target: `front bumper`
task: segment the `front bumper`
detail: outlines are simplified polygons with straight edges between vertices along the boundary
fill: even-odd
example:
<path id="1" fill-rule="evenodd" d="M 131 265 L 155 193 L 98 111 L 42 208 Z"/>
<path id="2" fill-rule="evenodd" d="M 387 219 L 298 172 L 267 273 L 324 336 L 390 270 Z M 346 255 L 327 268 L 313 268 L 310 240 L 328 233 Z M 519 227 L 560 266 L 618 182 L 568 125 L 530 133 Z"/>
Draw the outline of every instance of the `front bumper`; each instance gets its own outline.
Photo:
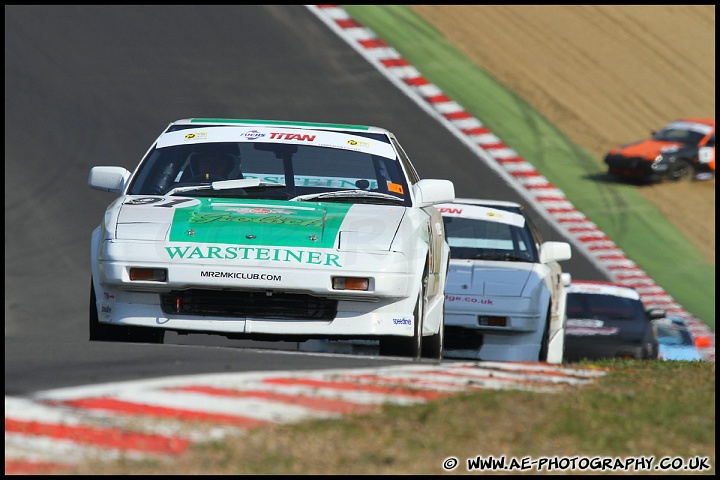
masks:
<path id="1" fill-rule="evenodd" d="M 565 351 L 564 356 L 567 361 L 579 361 L 583 359 L 592 360 L 619 358 L 626 358 L 643 359 L 643 346 L 642 342 L 624 340 L 608 341 L 596 337 L 598 336 L 580 337 L 570 335 L 566 335 L 565 342 Z"/>
<path id="2" fill-rule="evenodd" d="M 264 336 L 281 338 L 285 340 L 313 338 L 373 338 L 384 335 L 413 336 L 414 324 L 413 312 L 414 300 L 370 302 L 337 301 L 337 311 L 333 318 L 325 319 L 270 317 L 265 318 L 249 316 L 241 317 L 177 314 L 166 313 L 160 306 L 160 295 L 156 293 L 145 293 L 105 290 L 105 299 L 98 300 L 99 322 L 107 324 L 151 327 L 183 333 L 200 333 L 223 334 L 232 338 L 246 338 L 269 339 Z"/>
<path id="3" fill-rule="evenodd" d="M 541 321 L 542 316 L 530 298 L 524 297 L 507 297 L 445 294 L 445 326 L 460 327 L 479 331 L 485 333 L 510 333 L 533 332 L 538 330 L 545 325 Z M 500 326 L 491 319 L 504 320 L 504 325 Z"/>
<path id="4" fill-rule="evenodd" d="M 484 298 L 485 304 L 479 303 L 481 297 L 446 295 L 445 332 L 445 353 L 446 357 L 469 358 L 487 361 L 502 361 L 533 362 L 538 360 L 545 323 L 544 315 L 534 311 L 531 301 L 527 298 L 509 297 L 500 297 Z M 505 325 L 488 325 L 499 322 Z"/>
<path id="5" fill-rule="evenodd" d="M 608 173 L 621 177 L 650 181 L 660 181 L 665 174 L 667 168 L 666 164 L 659 164 L 641 157 L 627 157 L 620 155 L 606 155 L 603 162 L 608 166 Z M 665 169 L 661 168 L 665 165 Z"/>
<path id="6" fill-rule="evenodd" d="M 412 336 L 414 329 L 414 312 L 419 274 L 409 270 L 410 263 L 403 253 L 353 254 L 356 258 L 347 268 L 325 268 L 321 266 L 296 263 L 291 265 L 270 261 L 229 265 L 225 262 L 158 262 L 149 249 L 122 242 L 107 242 L 93 270 L 96 292 L 99 322 L 116 325 L 155 327 L 171 331 L 226 334 L 242 338 L 269 336 L 320 338 L 371 338 L 383 335 Z M 167 269 L 166 281 L 133 281 L 129 270 L 134 267 Z M 333 277 L 361 277 L 370 279 L 368 291 L 333 289 Z M 130 262 L 119 258 L 134 258 Z"/>

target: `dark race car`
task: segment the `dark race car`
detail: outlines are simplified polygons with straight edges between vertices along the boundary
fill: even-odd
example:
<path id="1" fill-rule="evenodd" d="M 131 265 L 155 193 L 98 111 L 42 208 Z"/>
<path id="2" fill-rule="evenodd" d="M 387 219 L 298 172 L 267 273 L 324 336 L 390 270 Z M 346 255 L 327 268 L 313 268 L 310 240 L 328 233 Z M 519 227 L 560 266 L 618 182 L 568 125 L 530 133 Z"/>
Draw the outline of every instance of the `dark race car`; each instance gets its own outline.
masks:
<path id="1" fill-rule="evenodd" d="M 665 309 L 653 308 L 646 310 L 637 291 L 633 288 L 610 282 L 573 281 L 567 289 L 567 319 L 565 345 L 565 361 L 594 360 L 612 358 L 658 359 L 658 339 L 651 321 L 665 316 Z"/>
<path id="2" fill-rule="evenodd" d="M 608 174 L 615 178 L 640 182 L 658 183 L 663 181 L 702 180 L 714 178 L 715 168 L 715 120 L 704 118 L 685 118 L 671 122 L 658 132 L 653 132 L 650 139 L 635 142 L 614 148 L 605 155 L 604 160 L 608 167 Z"/>

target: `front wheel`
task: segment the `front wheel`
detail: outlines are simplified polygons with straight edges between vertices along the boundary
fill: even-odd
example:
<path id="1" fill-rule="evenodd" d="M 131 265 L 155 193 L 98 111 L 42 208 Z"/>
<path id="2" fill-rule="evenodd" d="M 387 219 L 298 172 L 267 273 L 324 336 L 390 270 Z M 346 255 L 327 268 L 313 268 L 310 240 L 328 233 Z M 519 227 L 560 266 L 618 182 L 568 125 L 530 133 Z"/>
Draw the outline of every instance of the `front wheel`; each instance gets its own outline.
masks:
<path id="1" fill-rule="evenodd" d="M 95 290 L 91 279 L 89 310 L 89 341 L 96 341 L 117 342 L 132 343 L 149 343 L 160 344 L 164 343 L 164 330 L 154 328 L 111 325 L 99 322 L 96 300 Z"/>
<path id="2" fill-rule="evenodd" d="M 548 356 L 550 348 L 550 328 L 551 324 L 549 315 L 548 315 L 545 326 L 538 357 L 538 361 L 543 362 L 548 362 Z"/>
<path id="3" fill-rule="evenodd" d="M 693 167 L 685 160 L 677 160 L 671 164 L 667 172 L 667 179 L 671 182 L 689 181 L 693 179 L 694 175 Z"/>
<path id="4" fill-rule="evenodd" d="M 640 358 L 642 360 L 654 360 L 658 359 L 658 348 L 656 344 L 650 340 L 646 340 L 645 344 L 642 351 Z"/>
<path id="5" fill-rule="evenodd" d="M 423 339 L 421 348 L 423 357 L 435 359 L 442 362 L 444 343 L 444 321 L 442 321 L 438 333 L 437 333 Z M 444 297 L 443 300 L 443 305 L 441 317 L 444 319 Z"/>

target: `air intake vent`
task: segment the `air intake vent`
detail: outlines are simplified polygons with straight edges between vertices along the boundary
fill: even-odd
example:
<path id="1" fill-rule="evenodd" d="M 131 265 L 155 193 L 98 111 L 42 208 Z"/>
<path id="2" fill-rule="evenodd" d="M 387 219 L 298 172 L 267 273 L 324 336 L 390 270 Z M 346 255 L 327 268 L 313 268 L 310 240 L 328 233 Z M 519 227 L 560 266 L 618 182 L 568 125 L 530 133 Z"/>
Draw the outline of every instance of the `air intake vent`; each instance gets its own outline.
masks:
<path id="1" fill-rule="evenodd" d="M 222 317 L 233 317 L 315 319 L 329 320 L 334 319 L 337 313 L 337 301 L 303 294 L 277 293 L 268 296 L 266 292 L 192 289 L 172 292 L 160 295 L 162 309 L 165 313 L 173 315 L 200 315 Z"/>

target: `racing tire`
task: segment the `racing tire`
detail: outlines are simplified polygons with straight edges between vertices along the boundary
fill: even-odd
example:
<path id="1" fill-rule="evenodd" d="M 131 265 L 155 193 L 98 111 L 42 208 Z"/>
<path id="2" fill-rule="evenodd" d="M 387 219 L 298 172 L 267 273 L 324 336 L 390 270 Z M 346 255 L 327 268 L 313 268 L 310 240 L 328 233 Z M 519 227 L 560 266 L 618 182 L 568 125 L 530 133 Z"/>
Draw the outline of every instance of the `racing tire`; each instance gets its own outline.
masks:
<path id="1" fill-rule="evenodd" d="M 635 359 L 642 360 L 648 360 L 650 357 L 650 351 L 649 346 L 645 345 L 642 349 L 639 356 Z"/>
<path id="2" fill-rule="evenodd" d="M 666 177 L 670 182 L 682 182 L 691 181 L 694 177 L 694 171 L 692 166 L 687 161 L 683 160 L 677 160 L 669 166 Z"/>
<path id="3" fill-rule="evenodd" d="M 425 313 L 425 306 L 427 301 L 426 296 L 428 281 L 428 275 L 424 274 L 422 283 L 414 309 L 413 332 L 413 336 L 385 336 L 380 338 L 379 345 L 379 354 L 382 356 L 394 356 L 411 357 L 416 359 L 420 358 L 422 351 L 422 332 L 423 328 L 422 326 Z"/>
<path id="4" fill-rule="evenodd" d="M 438 333 L 430 336 L 423 339 L 421 347 L 422 357 L 434 359 L 440 362 L 443 358 L 444 340 L 444 295 L 443 297 L 443 304 L 441 318 L 443 318 Z"/>
<path id="5" fill-rule="evenodd" d="M 92 279 L 91 278 L 89 310 L 89 341 L 96 341 L 130 343 L 145 343 L 160 344 L 164 343 L 164 330 L 144 327 L 123 326 L 104 324 L 99 322 L 96 301 L 96 297 Z"/>
<path id="6" fill-rule="evenodd" d="M 658 353 L 658 348 L 656 344 L 650 340 L 646 340 L 639 359 L 642 360 L 657 360 L 659 352 Z"/>
<path id="7" fill-rule="evenodd" d="M 542 338 L 538 357 L 538 361 L 543 362 L 547 362 L 548 358 L 550 338 L 550 317 L 548 313 Z"/>

